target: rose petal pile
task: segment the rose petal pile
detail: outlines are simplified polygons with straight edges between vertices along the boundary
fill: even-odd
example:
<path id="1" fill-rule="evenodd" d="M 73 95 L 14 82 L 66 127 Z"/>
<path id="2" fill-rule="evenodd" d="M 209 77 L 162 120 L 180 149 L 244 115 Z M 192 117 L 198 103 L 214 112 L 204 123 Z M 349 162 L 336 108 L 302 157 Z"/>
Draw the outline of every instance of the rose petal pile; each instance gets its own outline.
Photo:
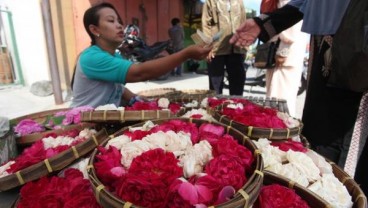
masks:
<path id="1" fill-rule="evenodd" d="M 81 131 L 74 129 L 62 134 L 58 135 L 54 134 L 50 134 L 46 135 L 43 139 L 37 141 L 29 147 L 25 149 L 18 157 L 13 160 L 11 160 L 1 166 L 0 167 L 0 178 L 16 172 L 23 169 L 49 158 L 54 156 L 68 149 L 72 146 L 74 146 L 84 141 L 92 135 L 96 133 L 96 131 L 87 129 Z"/>
<path id="2" fill-rule="evenodd" d="M 89 180 L 83 178 L 83 174 L 77 169 L 70 168 L 66 170 L 63 177 L 44 177 L 37 181 L 27 183 L 21 188 L 20 193 L 20 199 L 17 205 L 18 208 L 42 208 L 46 207 L 61 208 L 99 208 L 101 207 L 97 202 L 93 194 Z"/>
<path id="3" fill-rule="evenodd" d="M 171 111 L 174 114 L 178 113 L 181 108 L 181 106 L 179 103 L 175 103 L 171 102 L 166 98 L 160 98 L 160 99 L 152 101 L 148 101 L 136 102 L 131 106 L 129 106 L 125 107 L 125 110 L 130 111 L 152 110 L 163 110 L 167 109 Z"/>
<path id="4" fill-rule="evenodd" d="M 219 204 L 229 200 L 234 195 L 235 191 L 242 188 L 253 171 L 253 156 L 250 150 L 240 144 L 230 135 L 225 133 L 224 127 L 213 124 L 205 123 L 198 128 L 195 124 L 179 120 L 171 120 L 158 125 L 147 124 L 140 128 L 131 129 L 124 132 L 118 137 L 111 139 L 105 147 L 99 147 L 100 153 L 96 155 L 94 165 L 97 176 L 108 189 L 122 199 L 142 207 L 180 207 L 207 206 Z"/>
<path id="5" fill-rule="evenodd" d="M 277 184 L 273 184 L 271 185 L 263 186 L 261 189 L 260 193 L 257 200 L 253 206 L 255 208 L 282 208 L 286 207 L 291 208 L 309 208 L 309 206 L 307 202 L 303 200 L 300 196 L 296 194 L 294 190 Z"/>
<path id="6" fill-rule="evenodd" d="M 248 100 L 240 98 L 232 98 L 228 99 L 224 98 L 219 99 L 215 97 L 213 98 L 208 98 L 208 106 L 211 108 L 215 108 L 223 104 L 226 104 L 222 109 L 220 113 L 226 116 L 230 119 L 238 122 L 247 126 L 251 126 L 263 128 L 276 128 L 281 129 L 288 128 L 292 128 L 296 127 L 300 125 L 299 121 L 291 117 L 287 114 L 279 112 L 275 109 L 271 108 L 266 108 L 262 106 L 256 104 Z"/>

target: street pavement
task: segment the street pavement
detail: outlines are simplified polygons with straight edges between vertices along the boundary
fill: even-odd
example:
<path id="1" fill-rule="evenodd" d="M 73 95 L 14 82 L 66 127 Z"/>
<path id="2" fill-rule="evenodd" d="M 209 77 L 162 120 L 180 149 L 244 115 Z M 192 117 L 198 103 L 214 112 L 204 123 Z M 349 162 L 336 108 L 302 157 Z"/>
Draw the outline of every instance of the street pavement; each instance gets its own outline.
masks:
<path id="1" fill-rule="evenodd" d="M 52 109 L 65 108 L 70 105 L 70 101 L 66 101 L 60 105 L 55 105 L 55 100 L 53 95 L 42 97 L 37 96 L 32 94 L 29 87 L 17 86 L 0 86 L 0 116 L 9 118 L 10 119 L 29 114 Z M 174 88 L 179 90 L 200 89 L 208 89 L 208 76 L 204 74 L 187 73 L 183 73 L 183 75 L 179 77 L 170 76 L 167 80 L 160 81 L 156 80 L 133 83 L 128 83 L 126 86 L 132 91 L 136 93 L 143 90 L 147 90 L 159 88 Z M 258 86 L 251 87 L 246 85 L 243 96 L 265 97 L 265 88 Z M 298 95 L 296 117 L 301 119 L 305 96 L 305 92 L 299 96 Z M 251 77 L 255 75 L 256 71 L 255 69 L 249 69 L 247 72 L 247 77 Z M 223 94 L 228 95 L 229 93 L 228 89 L 224 89 Z M 68 97 L 65 92 L 63 98 Z"/>

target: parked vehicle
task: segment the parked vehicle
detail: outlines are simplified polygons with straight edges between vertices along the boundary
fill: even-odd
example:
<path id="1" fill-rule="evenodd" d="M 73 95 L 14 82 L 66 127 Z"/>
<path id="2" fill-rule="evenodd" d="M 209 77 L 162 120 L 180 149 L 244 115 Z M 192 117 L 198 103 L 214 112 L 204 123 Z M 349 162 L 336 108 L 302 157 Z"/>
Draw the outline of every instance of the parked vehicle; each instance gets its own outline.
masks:
<path id="1" fill-rule="evenodd" d="M 127 59 L 133 62 L 143 62 L 165 56 L 165 51 L 170 54 L 173 52 L 169 49 L 170 40 L 157 42 L 149 46 L 143 39 L 139 37 L 140 32 L 138 27 L 134 25 L 128 25 L 124 31 L 124 39 L 121 45 L 118 49 L 123 56 Z M 166 80 L 170 76 L 170 72 L 157 78 L 159 80 Z"/>

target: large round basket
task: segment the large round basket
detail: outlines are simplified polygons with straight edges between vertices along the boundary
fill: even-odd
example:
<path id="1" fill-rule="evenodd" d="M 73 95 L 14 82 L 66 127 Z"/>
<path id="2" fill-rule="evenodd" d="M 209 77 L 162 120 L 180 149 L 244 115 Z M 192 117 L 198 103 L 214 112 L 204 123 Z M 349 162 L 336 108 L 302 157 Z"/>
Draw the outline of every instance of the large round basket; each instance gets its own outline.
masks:
<path id="1" fill-rule="evenodd" d="M 231 135 L 241 144 L 245 146 L 254 153 L 253 155 L 255 159 L 253 165 L 254 171 L 248 179 L 245 185 L 235 194 L 233 198 L 225 203 L 215 206 L 216 207 L 228 208 L 239 207 L 250 207 L 255 201 L 259 193 L 259 191 L 263 181 L 263 162 L 259 151 L 249 138 L 244 135 L 235 129 L 229 126 L 216 122 L 211 122 L 214 124 L 225 127 L 227 133 Z M 138 207 L 128 202 L 126 202 L 116 196 L 108 190 L 105 187 L 98 178 L 93 165 L 95 160 L 96 155 L 100 152 L 96 148 L 92 153 L 87 170 L 92 187 L 98 202 L 104 207 Z M 198 126 L 204 123 L 208 123 L 209 122 L 204 120 L 194 119 L 176 118 L 184 121 L 194 123 Z M 130 127 L 126 127 L 117 132 L 109 137 L 112 138 L 120 135 Z M 166 119 L 165 119 L 151 121 L 155 124 L 160 124 L 169 120 Z M 131 127 L 138 127 L 144 125 L 141 123 Z"/>
<path id="2" fill-rule="evenodd" d="M 4 177 L 0 178 L 0 191 L 5 191 L 22 185 L 26 183 L 40 178 L 56 171 L 61 170 L 70 164 L 77 159 L 85 155 L 93 150 L 97 146 L 104 142 L 107 139 L 108 135 L 105 129 L 101 129 L 97 134 L 83 142 L 76 145 L 50 158 L 46 159 L 41 162 L 35 164 L 21 170 L 13 174 L 8 175 Z"/>
<path id="3" fill-rule="evenodd" d="M 331 205 L 319 196 L 306 188 L 293 181 L 282 176 L 269 171 L 264 171 L 264 180 L 263 184 L 265 185 L 278 184 L 289 188 L 294 190 L 302 199 L 306 201 L 311 208 L 327 208 Z"/>
<path id="4" fill-rule="evenodd" d="M 103 122 L 116 121 L 120 122 L 131 121 L 141 121 L 155 119 L 166 119 L 170 118 L 175 117 L 178 115 L 173 113 L 169 110 L 145 110 L 137 111 L 115 110 L 101 110 L 99 111 L 95 111 L 83 112 L 81 116 L 81 121 L 88 122 Z"/>
<path id="5" fill-rule="evenodd" d="M 214 118 L 220 122 L 220 123 L 224 123 L 226 125 L 233 127 L 241 132 L 251 138 L 267 138 L 273 140 L 283 140 L 292 137 L 300 135 L 303 125 L 301 121 L 299 119 L 299 125 L 298 127 L 290 128 L 264 128 L 253 126 L 248 126 L 231 119 L 226 116 L 221 114 L 222 109 L 228 105 L 228 103 L 225 103 L 221 105 L 216 107 L 214 114 Z"/>
<path id="6" fill-rule="evenodd" d="M 367 208 L 368 206 L 367 202 L 367 198 L 364 193 L 354 179 L 350 177 L 347 173 L 334 163 L 333 162 L 329 162 L 332 166 L 334 175 L 338 178 L 341 183 L 346 187 L 349 193 L 352 197 L 354 203 L 353 208 Z"/>
<path id="7" fill-rule="evenodd" d="M 167 97 L 174 96 L 179 94 L 181 93 L 174 88 L 156 88 L 154 89 L 146 90 L 138 92 L 137 94 L 141 96 L 143 96 L 147 98 L 160 98 L 164 97 L 169 98 Z"/>

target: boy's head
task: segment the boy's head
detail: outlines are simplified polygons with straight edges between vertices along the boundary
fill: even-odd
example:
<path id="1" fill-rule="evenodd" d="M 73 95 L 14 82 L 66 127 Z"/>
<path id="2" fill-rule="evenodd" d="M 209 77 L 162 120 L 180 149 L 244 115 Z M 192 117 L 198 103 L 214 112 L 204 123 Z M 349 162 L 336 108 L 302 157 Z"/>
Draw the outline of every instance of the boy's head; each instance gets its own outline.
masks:
<path id="1" fill-rule="evenodd" d="M 180 23 L 180 19 L 178 18 L 173 18 L 171 21 L 172 26 L 174 26 Z"/>

